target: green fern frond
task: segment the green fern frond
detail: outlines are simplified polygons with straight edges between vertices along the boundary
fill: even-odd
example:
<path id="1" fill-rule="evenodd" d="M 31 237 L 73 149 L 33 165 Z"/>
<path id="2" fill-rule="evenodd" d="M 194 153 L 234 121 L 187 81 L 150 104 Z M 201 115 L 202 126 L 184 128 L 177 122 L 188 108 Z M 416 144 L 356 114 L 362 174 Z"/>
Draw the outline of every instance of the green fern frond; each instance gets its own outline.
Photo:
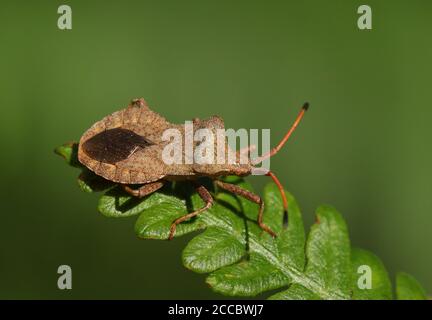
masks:
<path id="1" fill-rule="evenodd" d="M 214 291 L 231 296 L 253 296 L 272 290 L 281 289 L 278 293 L 271 295 L 268 299 L 393 299 L 392 287 L 387 271 L 378 257 L 365 250 L 351 248 L 347 227 L 341 215 L 331 206 L 320 206 L 316 212 L 316 221 L 306 238 L 301 213 L 296 201 L 292 195 L 287 192 L 289 207 L 289 225 L 287 229 L 282 228 L 283 205 L 276 185 L 268 183 L 263 192 L 265 204 L 264 222 L 279 235 L 274 239 L 256 225 L 258 206 L 246 200 L 223 191 L 215 190 L 210 181 L 204 181 L 214 193 L 216 202 L 211 208 L 198 216 L 177 226 L 175 237 L 203 230 L 188 243 L 182 254 L 182 260 L 185 267 L 195 272 L 208 274 L 206 281 Z M 142 199 L 133 198 L 113 183 L 105 180 L 82 167 L 83 171 L 78 180 L 80 188 L 86 192 L 105 191 L 99 200 L 98 209 L 103 215 L 113 218 L 136 216 L 135 231 L 139 238 L 148 239 L 168 239 L 170 225 L 176 218 L 203 206 L 203 202 L 188 183 L 173 183 Z M 426 299 L 425 292 L 417 281 L 407 274 L 398 274 L 396 282 L 397 299 Z M 76 157 L 76 148 L 72 143 L 57 148 L 56 152 L 64 157 L 68 163 L 76 167 L 80 167 Z M 233 183 L 252 191 L 251 185 L 244 180 L 237 177 L 227 177 L 227 181 Z M 359 271 L 365 266 L 371 277 L 371 284 L 365 287 L 361 285 L 362 275 Z"/>

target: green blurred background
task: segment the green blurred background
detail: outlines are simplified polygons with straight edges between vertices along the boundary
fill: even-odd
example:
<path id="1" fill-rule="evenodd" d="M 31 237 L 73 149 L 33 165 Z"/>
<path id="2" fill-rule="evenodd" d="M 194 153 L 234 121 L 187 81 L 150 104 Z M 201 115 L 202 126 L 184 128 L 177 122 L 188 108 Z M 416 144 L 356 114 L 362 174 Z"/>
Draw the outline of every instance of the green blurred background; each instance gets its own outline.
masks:
<path id="1" fill-rule="evenodd" d="M 431 294 L 432 188 L 431 112 L 432 2 L 426 1 L 170 1 L 2 1 L 0 13 L 0 54 L 1 156 L 0 298 L 223 298 L 206 287 L 204 278 L 183 268 L 180 261 L 181 250 L 192 236 L 187 236 L 171 241 L 145 241 L 136 239 L 133 229 L 134 219 L 108 219 L 96 212 L 97 196 L 82 193 L 76 185 L 77 170 L 69 167 L 52 152 L 55 146 L 76 139 L 95 121 L 127 104 L 132 97 L 144 97 L 154 109 L 174 122 L 217 114 L 224 118 L 228 128 L 271 128 L 274 143 L 284 134 L 304 100 L 311 103 L 310 111 L 285 149 L 272 160 L 272 169 L 299 200 L 308 229 L 314 219 L 314 210 L 321 203 L 333 204 L 347 219 L 353 245 L 371 250 L 382 259 L 394 279 L 395 272 L 401 270 L 412 273 Z M 357 27 L 357 7 L 365 3 L 373 8 L 373 31 L 360 31 Z M 74 29 L 65 32 L 57 28 L 57 7 L 65 3 L 72 7 Z M 57 290 L 57 267 L 66 263 L 73 268 L 73 290 Z M 268 181 L 267 177 L 252 177 L 251 181 L 259 192 Z"/>

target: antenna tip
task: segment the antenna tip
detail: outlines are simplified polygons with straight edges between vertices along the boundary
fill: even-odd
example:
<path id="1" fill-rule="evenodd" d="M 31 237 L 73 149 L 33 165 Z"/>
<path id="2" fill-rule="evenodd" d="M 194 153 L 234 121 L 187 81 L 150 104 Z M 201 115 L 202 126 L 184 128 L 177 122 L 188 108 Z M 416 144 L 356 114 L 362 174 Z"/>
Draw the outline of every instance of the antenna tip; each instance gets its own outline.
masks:
<path id="1" fill-rule="evenodd" d="M 306 101 L 303 105 L 302 109 L 306 111 L 309 109 L 309 103 L 307 102 Z"/>

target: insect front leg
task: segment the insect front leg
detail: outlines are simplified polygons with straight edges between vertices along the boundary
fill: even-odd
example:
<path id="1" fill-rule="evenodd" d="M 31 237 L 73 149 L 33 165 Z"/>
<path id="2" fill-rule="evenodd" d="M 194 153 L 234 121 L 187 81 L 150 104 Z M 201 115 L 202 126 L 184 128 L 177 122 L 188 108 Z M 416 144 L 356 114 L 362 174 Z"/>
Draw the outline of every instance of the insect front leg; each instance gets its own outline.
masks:
<path id="1" fill-rule="evenodd" d="M 263 174 L 272 178 L 272 179 L 278 188 L 282 199 L 284 211 L 283 214 L 283 220 L 282 225 L 285 230 L 288 226 L 288 202 L 285 193 L 284 188 L 277 177 L 276 176 L 272 171 L 264 169 L 262 169 Z M 254 168 L 257 172 L 261 171 L 261 168 Z"/>
<path id="2" fill-rule="evenodd" d="M 276 235 L 267 225 L 263 223 L 263 219 L 264 203 L 260 196 L 257 195 L 236 185 L 216 180 L 215 182 L 218 187 L 245 198 L 259 205 L 258 224 L 261 228 L 272 236 L 276 238 Z"/>
<path id="3" fill-rule="evenodd" d="M 283 222 L 282 224 L 285 229 L 288 227 L 288 203 L 283 186 L 282 185 L 279 180 L 273 172 L 269 171 L 266 174 L 266 176 L 270 176 L 277 186 L 279 190 L 283 203 L 284 212 L 283 215 Z"/>
<path id="4" fill-rule="evenodd" d="M 170 240 L 174 237 L 177 225 L 195 216 L 208 209 L 212 206 L 214 201 L 213 198 L 208 190 L 202 185 L 198 185 L 196 189 L 199 195 L 205 203 L 205 205 L 201 208 L 191 213 L 185 215 L 177 219 L 171 224 L 170 231 L 168 239 Z"/>
<path id="5" fill-rule="evenodd" d="M 161 188 L 164 184 L 164 182 L 162 181 L 157 181 L 155 182 L 149 183 L 144 185 L 137 189 L 134 189 L 127 185 L 123 185 L 124 190 L 130 194 L 130 195 L 141 198 L 150 194 L 156 191 Z"/>

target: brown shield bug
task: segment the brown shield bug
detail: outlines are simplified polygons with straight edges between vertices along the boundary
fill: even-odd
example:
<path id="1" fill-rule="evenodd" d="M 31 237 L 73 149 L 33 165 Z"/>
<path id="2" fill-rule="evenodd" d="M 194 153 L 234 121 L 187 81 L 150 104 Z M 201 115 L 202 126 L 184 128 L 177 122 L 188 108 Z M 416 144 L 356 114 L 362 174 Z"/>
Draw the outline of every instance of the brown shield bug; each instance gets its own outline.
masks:
<path id="1" fill-rule="evenodd" d="M 169 239 L 173 238 L 177 225 L 199 214 L 212 206 L 213 198 L 209 191 L 202 185 L 198 183 L 198 178 L 204 176 L 213 179 L 216 185 L 221 188 L 259 204 L 258 225 L 273 237 L 277 236 L 263 221 L 264 202 L 259 196 L 236 185 L 223 182 L 217 178 L 229 175 L 245 176 L 250 175 L 255 166 L 278 152 L 286 142 L 297 126 L 308 108 L 308 103 L 304 104 L 294 123 L 277 146 L 261 156 L 254 159 L 247 158 L 247 163 L 239 163 L 240 156 L 245 153 L 249 154 L 253 146 L 234 152 L 227 145 L 223 150 L 227 156 L 234 153 L 235 161 L 231 163 L 198 164 L 191 161 L 186 161 L 182 163 L 169 164 L 164 161 L 162 156 L 164 148 L 169 144 L 163 137 L 164 133 L 170 129 L 175 129 L 184 134 L 188 135 L 185 124 L 172 124 L 150 109 L 144 99 L 134 99 L 125 109 L 112 113 L 96 123 L 82 135 L 78 148 L 78 158 L 81 163 L 98 175 L 110 181 L 123 185 L 126 192 L 137 197 L 143 197 L 157 191 L 168 181 L 190 180 L 195 184 L 197 192 L 206 204 L 200 209 L 183 216 L 173 221 L 170 230 Z M 206 120 L 194 119 L 193 124 L 194 129 L 203 128 L 211 130 L 224 129 L 224 122 L 219 116 L 213 116 Z M 284 206 L 284 225 L 287 225 L 287 200 L 282 185 L 272 171 L 266 171 L 265 175 L 270 176 L 279 188 Z M 182 143 L 182 155 L 186 158 L 184 141 Z M 198 142 L 194 142 L 193 147 L 197 147 Z"/>

